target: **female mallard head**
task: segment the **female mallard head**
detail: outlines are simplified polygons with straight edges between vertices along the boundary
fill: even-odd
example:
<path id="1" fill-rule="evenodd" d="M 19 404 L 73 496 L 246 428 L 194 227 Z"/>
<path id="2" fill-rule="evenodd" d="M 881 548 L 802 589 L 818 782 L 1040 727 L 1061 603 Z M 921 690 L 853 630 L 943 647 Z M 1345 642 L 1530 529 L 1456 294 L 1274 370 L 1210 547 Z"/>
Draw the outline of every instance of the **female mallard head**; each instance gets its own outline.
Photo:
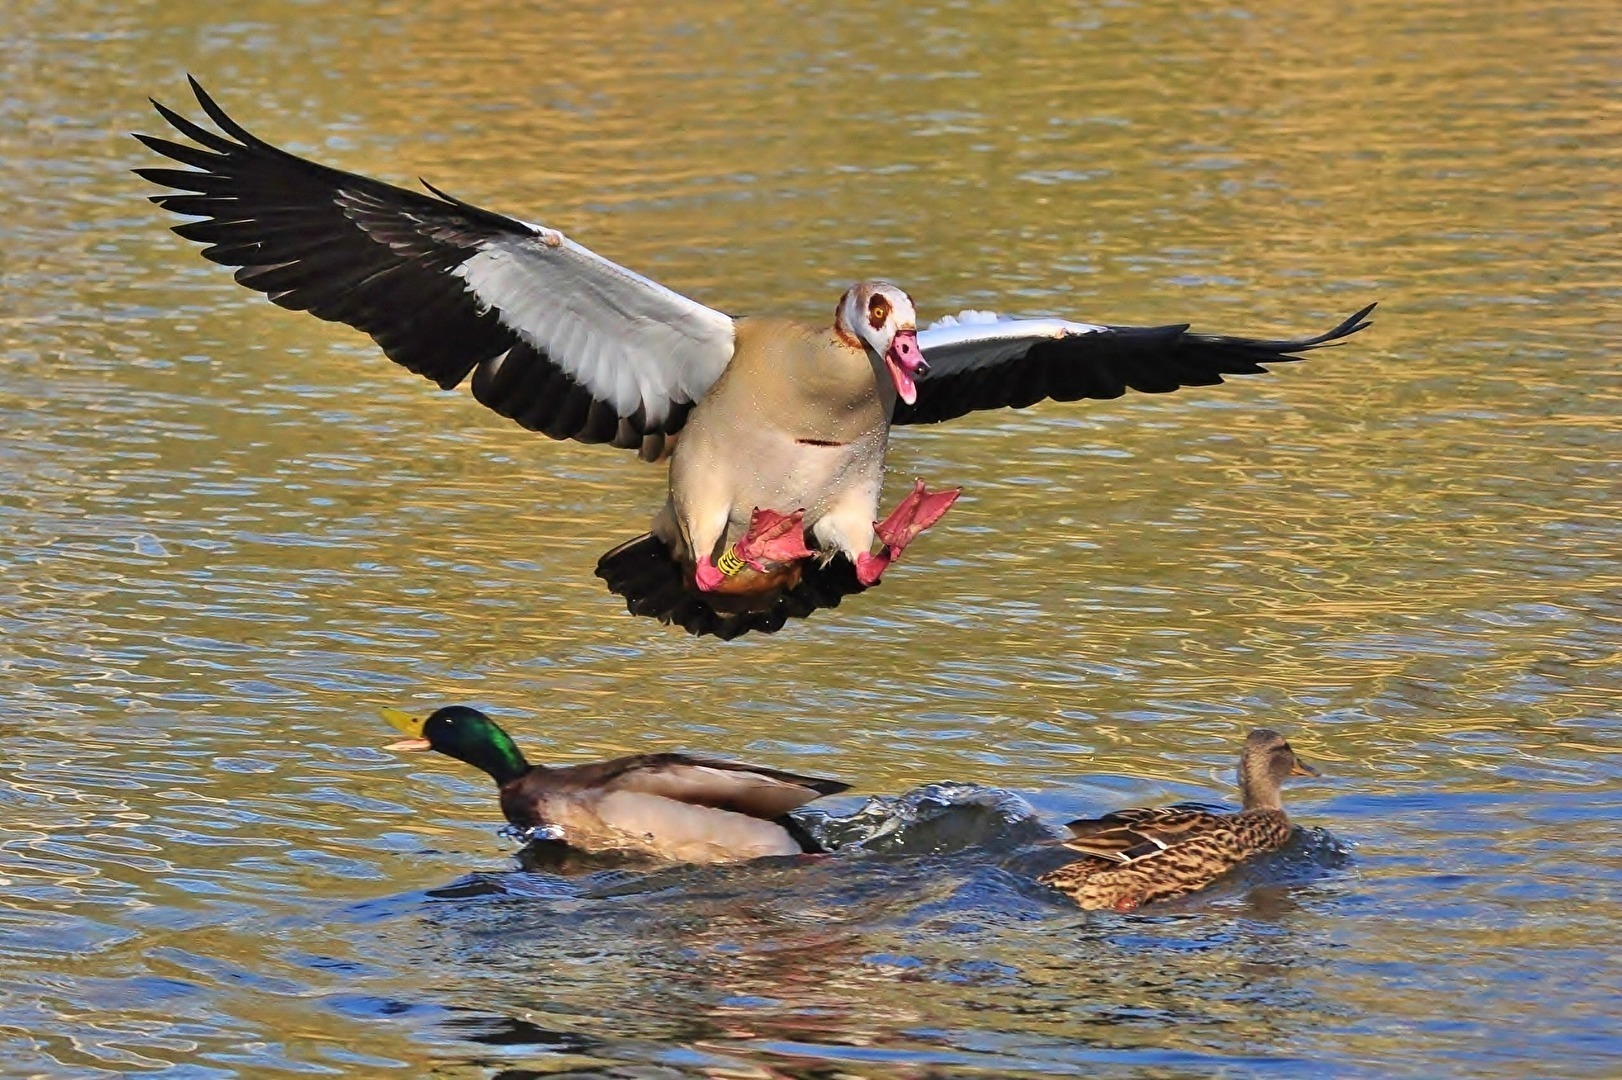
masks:
<path id="1" fill-rule="evenodd" d="M 400 710 L 381 709 L 384 719 L 408 737 L 386 747 L 395 750 L 433 750 L 472 765 L 492 776 L 498 784 L 504 784 L 528 773 L 531 767 L 507 733 L 489 717 L 475 709 L 463 706 L 447 706 L 437 710 L 422 720 Z"/>
<path id="2" fill-rule="evenodd" d="M 1239 765 L 1239 785 L 1245 810 L 1259 809 L 1282 810 L 1280 790 L 1285 778 L 1292 776 L 1318 776 L 1320 772 L 1300 760 L 1281 733 L 1268 729 L 1257 729 L 1248 734 Z"/>

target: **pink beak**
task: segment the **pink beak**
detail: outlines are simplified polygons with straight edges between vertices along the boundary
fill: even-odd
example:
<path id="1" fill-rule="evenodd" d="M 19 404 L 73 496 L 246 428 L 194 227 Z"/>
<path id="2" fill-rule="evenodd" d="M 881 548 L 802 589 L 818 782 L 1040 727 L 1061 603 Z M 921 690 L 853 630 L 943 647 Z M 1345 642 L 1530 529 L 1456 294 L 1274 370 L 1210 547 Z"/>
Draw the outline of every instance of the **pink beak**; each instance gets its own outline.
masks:
<path id="1" fill-rule="evenodd" d="M 899 397 L 905 404 L 914 404 L 918 395 L 914 379 L 927 376 L 929 368 L 918 346 L 916 330 L 908 329 L 896 333 L 884 357 Z"/>

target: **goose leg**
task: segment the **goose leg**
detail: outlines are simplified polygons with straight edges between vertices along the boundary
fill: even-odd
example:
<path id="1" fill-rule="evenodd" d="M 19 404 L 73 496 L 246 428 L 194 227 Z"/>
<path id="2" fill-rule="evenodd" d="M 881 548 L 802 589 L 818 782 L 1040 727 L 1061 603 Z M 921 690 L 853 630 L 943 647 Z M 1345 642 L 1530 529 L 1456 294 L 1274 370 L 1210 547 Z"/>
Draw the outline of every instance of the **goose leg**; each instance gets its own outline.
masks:
<path id="1" fill-rule="evenodd" d="M 711 560 L 711 554 L 726 533 L 730 511 L 728 507 L 722 507 L 701 520 L 686 520 L 687 549 L 695 558 L 694 580 L 698 588 L 705 592 L 715 591 L 726 577 Z"/>
<path id="2" fill-rule="evenodd" d="M 885 520 L 876 525 L 875 533 L 883 545 L 877 554 L 862 553 L 856 560 L 857 580 L 864 586 L 876 585 L 884 571 L 916 537 L 940 519 L 961 494 L 960 488 L 930 494 L 923 481 L 918 480 L 914 488 Z"/>
<path id="3" fill-rule="evenodd" d="M 714 565 L 707 555 L 699 558 L 695 565 L 694 577 L 695 583 L 699 590 L 706 592 L 712 592 L 721 586 L 725 579 L 725 575 Z"/>
<path id="4" fill-rule="evenodd" d="M 804 545 L 804 510 L 799 510 L 786 514 L 756 506 L 744 534 L 712 565 L 706 557 L 698 560 L 695 570 L 695 582 L 702 591 L 715 591 L 726 578 L 739 573 L 746 567 L 763 574 L 771 574 L 773 567 L 791 564 L 815 554 Z"/>

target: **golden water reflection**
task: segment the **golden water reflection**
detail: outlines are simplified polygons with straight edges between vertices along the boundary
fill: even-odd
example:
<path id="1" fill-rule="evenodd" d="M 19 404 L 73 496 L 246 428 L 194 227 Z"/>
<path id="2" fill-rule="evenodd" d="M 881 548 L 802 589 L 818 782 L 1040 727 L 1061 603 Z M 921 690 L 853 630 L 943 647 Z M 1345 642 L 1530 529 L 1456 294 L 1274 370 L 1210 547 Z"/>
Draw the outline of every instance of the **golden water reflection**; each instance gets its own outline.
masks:
<path id="1" fill-rule="evenodd" d="M 4 671 L 0 923 L 12 960 L 0 985 L 5 1070 L 75 1077 L 188 1063 L 227 1073 L 655 1069 L 698 1075 L 1057 1075 L 1103 1068 L 1576 1074 L 1611 1066 L 1618 767 L 1617 391 L 1614 359 L 1617 22 L 1605 4 L 1370 4 L 1318 12 L 1185 3 L 898 10 L 860 3 L 811 17 L 731 3 L 603 12 L 597 5 L 212 5 L 70 1 L 9 8 L 0 114 L 0 412 L 0 671 Z M 188 69 L 258 132 L 345 167 L 443 188 L 559 227 L 596 249 L 723 310 L 823 316 L 851 279 L 881 274 L 906 284 L 929 318 L 968 306 L 1239 332 L 1312 331 L 1377 298 L 1376 326 L 1344 348 L 1231 387 L 981 416 L 901 434 L 895 476 L 966 486 L 965 498 L 880 590 L 776 636 L 719 647 L 628 616 L 589 573 L 600 550 L 645 527 L 663 478 L 614 452 L 541 441 L 396 371 L 354 334 L 270 308 L 171 235 L 128 168 L 148 162 L 126 131 L 156 129 L 145 95 L 183 106 Z M 949 778 L 1018 790 L 1051 820 L 1134 800 L 1226 797 L 1237 735 L 1259 721 L 1279 726 L 1331 775 L 1292 791 L 1292 807 L 1347 848 L 1152 920 L 1083 920 L 1029 884 L 1032 853 L 1006 850 L 576 881 L 510 872 L 486 788 L 449 763 L 396 760 L 375 705 L 483 702 L 548 759 L 681 745 L 849 778 L 876 794 Z"/>

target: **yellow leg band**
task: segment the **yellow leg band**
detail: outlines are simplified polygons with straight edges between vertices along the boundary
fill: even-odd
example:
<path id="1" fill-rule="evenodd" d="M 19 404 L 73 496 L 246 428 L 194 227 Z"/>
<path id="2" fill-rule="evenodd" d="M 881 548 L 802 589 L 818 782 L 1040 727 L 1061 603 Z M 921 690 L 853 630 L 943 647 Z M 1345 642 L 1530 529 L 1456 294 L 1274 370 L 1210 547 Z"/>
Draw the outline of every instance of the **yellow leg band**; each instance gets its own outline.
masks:
<path id="1" fill-rule="evenodd" d="M 746 565 L 745 561 L 737 554 L 735 547 L 729 547 L 722 555 L 716 563 L 717 570 L 723 575 L 729 577 L 736 575 L 744 569 Z"/>

